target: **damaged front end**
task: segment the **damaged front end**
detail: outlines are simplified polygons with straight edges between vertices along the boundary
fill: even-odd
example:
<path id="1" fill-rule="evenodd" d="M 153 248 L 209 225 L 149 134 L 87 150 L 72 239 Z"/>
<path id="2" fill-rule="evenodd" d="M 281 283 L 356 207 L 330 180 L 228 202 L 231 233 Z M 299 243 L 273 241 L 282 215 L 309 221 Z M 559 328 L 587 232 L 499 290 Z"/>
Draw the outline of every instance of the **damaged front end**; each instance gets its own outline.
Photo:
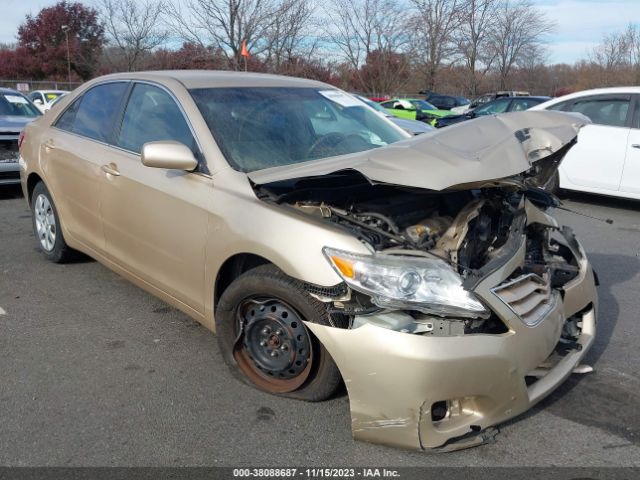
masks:
<path id="1" fill-rule="evenodd" d="M 460 136 L 471 138 L 467 153 L 455 144 L 455 136 L 433 137 L 410 144 L 408 166 L 392 152 L 375 151 L 375 160 L 351 159 L 346 169 L 308 171 L 305 177 L 274 178 L 274 172 L 254 176 L 255 189 L 260 199 L 315 218 L 329 227 L 349 232 L 367 247 L 369 254 L 347 252 L 327 245 L 322 253 L 343 281 L 337 288 L 311 291 L 339 321 L 334 327 L 305 323 L 329 351 L 340 370 L 349 393 L 353 435 L 356 439 L 408 448 L 449 450 L 469 447 L 492 439 L 491 427 L 525 411 L 559 385 L 576 367 L 594 339 L 597 304 L 594 276 L 584 252 L 568 227 L 562 227 L 547 213 L 558 201 L 541 188 L 574 142 L 581 120 L 568 116 L 530 117 L 536 128 L 517 128 L 528 122 L 522 115 L 512 121 L 478 120 L 472 128 L 457 127 Z M 415 168 L 415 152 L 428 151 L 429 142 L 447 156 L 430 166 L 428 157 L 420 168 Z M 478 169 L 479 164 L 492 173 L 472 176 L 464 168 Z M 456 169 L 461 172 L 462 182 L 454 183 Z"/>

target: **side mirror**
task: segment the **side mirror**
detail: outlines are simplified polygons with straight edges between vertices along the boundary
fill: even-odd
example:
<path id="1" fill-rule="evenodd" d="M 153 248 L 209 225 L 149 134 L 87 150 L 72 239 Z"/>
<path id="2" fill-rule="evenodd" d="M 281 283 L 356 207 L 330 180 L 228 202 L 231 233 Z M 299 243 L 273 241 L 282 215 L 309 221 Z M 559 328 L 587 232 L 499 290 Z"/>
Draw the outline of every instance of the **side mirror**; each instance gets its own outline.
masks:
<path id="1" fill-rule="evenodd" d="M 142 148 L 141 157 L 142 164 L 148 167 L 192 171 L 199 165 L 191 150 L 182 143 L 174 141 L 159 141 L 145 143 Z"/>
<path id="2" fill-rule="evenodd" d="M 42 106 L 43 104 L 42 100 L 38 98 L 38 99 L 33 100 L 33 102 L 35 105 Z"/>

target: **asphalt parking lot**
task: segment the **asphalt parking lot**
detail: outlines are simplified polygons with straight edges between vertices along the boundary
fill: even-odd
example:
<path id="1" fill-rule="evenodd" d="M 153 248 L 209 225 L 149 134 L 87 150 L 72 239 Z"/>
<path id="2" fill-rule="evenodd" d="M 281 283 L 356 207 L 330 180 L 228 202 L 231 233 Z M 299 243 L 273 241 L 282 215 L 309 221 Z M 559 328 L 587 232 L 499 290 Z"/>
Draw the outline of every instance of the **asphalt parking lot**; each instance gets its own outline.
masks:
<path id="1" fill-rule="evenodd" d="M 67 265 L 51 265 L 39 254 L 32 233 L 29 211 L 18 189 L 2 187 L 0 197 L 0 466 L 94 466 L 171 465 L 280 466 L 289 465 L 343 466 L 499 466 L 503 465 L 568 466 L 640 466 L 640 215 L 640 203 L 574 194 L 565 204 L 571 208 L 614 220 L 613 226 L 562 211 L 556 217 L 575 228 L 600 277 L 600 313 L 598 338 L 587 359 L 596 372 L 581 376 L 575 375 L 535 409 L 501 427 L 496 443 L 461 452 L 438 454 L 412 452 L 352 441 L 347 394 L 317 405 L 265 395 L 234 380 L 222 362 L 214 335 L 184 315 L 117 276 L 98 263 L 89 260 Z"/>

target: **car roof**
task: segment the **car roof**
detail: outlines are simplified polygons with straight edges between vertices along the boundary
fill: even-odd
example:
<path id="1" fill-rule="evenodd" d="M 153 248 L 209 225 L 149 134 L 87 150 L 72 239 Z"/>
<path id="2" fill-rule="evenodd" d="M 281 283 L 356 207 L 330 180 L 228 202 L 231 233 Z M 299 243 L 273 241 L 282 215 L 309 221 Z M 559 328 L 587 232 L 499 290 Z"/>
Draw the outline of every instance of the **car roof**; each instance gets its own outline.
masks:
<path id="1" fill-rule="evenodd" d="M 109 80 L 154 80 L 159 81 L 171 79 L 180 82 L 188 89 L 227 87 L 270 87 L 311 88 L 325 88 L 332 89 L 336 88 L 323 82 L 280 75 L 267 74 L 250 72 L 203 70 L 165 70 L 163 71 L 152 71 L 121 73 L 107 75 L 94 80 L 95 82 Z"/>
<path id="2" fill-rule="evenodd" d="M 552 97 L 546 96 L 513 96 L 511 97 L 501 97 L 495 100 L 497 100 L 507 98 L 511 100 L 520 99 L 528 100 L 532 99 L 544 101 L 548 100 Z"/>
<path id="3" fill-rule="evenodd" d="M 23 93 L 13 89 L 5 88 L 0 88 L 0 94 L 17 94 L 23 96 L 25 95 Z"/>
<path id="4" fill-rule="evenodd" d="M 604 94 L 640 94 L 640 86 L 627 86 L 625 87 L 612 87 L 583 90 L 569 94 L 559 97 L 552 99 L 555 101 L 561 101 L 568 100 L 585 96 Z"/>
<path id="5" fill-rule="evenodd" d="M 42 93 L 70 93 L 68 92 L 70 91 L 66 90 L 48 89 L 45 89 L 41 90 L 33 90 L 29 93 L 37 93 L 35 92 Z"/>
<path id="6" fill-rule="evenodd" d="M 640 94 L 640 86 L 624 86 L 622 87 L 611 87 L 583 90 L 562 96 L 553 98 L 545 102 L 534 107 L 537 110 L 542 110 L 566 101 L 597 95 L 614 94 L 612 95 L 621 94 Z"/>

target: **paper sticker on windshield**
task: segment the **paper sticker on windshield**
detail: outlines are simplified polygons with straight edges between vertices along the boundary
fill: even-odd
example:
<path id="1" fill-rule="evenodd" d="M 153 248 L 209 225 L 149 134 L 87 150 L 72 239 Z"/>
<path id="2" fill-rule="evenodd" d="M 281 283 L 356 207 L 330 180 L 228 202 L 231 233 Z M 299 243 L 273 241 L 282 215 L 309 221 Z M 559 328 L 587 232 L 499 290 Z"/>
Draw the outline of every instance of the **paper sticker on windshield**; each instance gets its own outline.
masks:
<path id="1" fill-rule="evenodd" d="M 15 95 L 5 95 L 6 100 L 14 104 L 28 104 L 28 101 L 23 97 Z"/>
<path id="2" fill-rule="evenodd" d="M 345 107 L 360 106 L 365 104 L 355 98 L 340 91 L 336 90 L 325 90 L 323 91 L 319 91 L 320 94 L 331 101 Z"/>

